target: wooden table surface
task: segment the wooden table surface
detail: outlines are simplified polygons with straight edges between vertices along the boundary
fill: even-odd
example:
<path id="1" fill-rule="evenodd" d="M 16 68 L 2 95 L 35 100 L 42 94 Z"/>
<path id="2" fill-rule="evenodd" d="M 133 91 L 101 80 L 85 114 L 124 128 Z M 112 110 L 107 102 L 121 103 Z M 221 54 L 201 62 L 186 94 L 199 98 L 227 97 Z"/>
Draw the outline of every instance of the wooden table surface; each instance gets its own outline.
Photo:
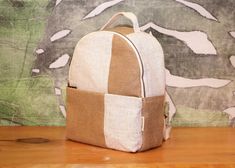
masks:
<path id="1" fill-rule="evenodd" d="M 174 128 L 172 134 L 172 138 L 164 143 L 162 147 L 145 152 L 133 154 L 100 148 L 70 141 L 66 141 L 65 136 L 65 127 L 0 127 L 0 167 L 33 167 L 37 168 L 42 167 L 48 167 L 57 168 L 64 167 L 68 168 L 72 167 L 76 168 L 81 167 L 154 167 L 158 168 L 162 167 L 166 168 L 187 167 L 235 167 L 235 128 Z M 31 143 L 25 143 L 17 141 L 17 139 L 26 138 L 40 138 L 38 137 L 44 138 L 49 140 L 49 142 L 35 144 Z"/>

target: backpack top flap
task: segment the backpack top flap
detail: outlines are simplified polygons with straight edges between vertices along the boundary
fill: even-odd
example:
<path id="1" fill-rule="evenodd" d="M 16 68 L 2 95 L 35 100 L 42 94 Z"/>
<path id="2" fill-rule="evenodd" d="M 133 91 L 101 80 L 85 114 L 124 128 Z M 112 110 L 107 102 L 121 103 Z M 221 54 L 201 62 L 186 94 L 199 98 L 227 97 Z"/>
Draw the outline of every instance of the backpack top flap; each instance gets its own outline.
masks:
<path id="1" fill-rule="evenodd" d="M 101 31 L 93 32 L 83 37 L 76 46 L 70 68 L 69 75 L 69 85 L 77 88 L 83 90 L 106 93 L 142 97 L 147 97 L 163 95 L 165 94 L 165 72 L 163 51 L 159 42 L 152 36 L 144 32 L 141 32 L 138 23 L 136 16 L 134 14 L 127 12 L 120 12 L 113 16 L 101 29 Z M 133 23 L 134 33 L 124 34 L 126 35 L 112 31 L 103 31 L 111 24 L 121 15 L 122 15 L 130 19 Z"/>

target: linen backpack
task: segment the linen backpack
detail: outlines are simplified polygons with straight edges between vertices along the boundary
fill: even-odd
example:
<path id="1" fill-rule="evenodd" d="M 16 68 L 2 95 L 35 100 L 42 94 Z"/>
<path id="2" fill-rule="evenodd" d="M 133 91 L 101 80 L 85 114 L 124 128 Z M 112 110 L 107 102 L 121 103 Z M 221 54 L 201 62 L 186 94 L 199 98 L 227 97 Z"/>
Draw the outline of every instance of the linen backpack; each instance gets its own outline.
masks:
<path id="1" fill-rule="evenodd" d="M 163 141 L 164 121 L 165 83 L 165 78 L 164 57 L 162 48 L 156 38 L 151 35 L 140 30 L 136 16 L 132 13 L 126 12 L 120 12 L 115 15 L 102 27 L 100 31 L 93 32 L 83 37 L 76 45 L 70 67 L 69 74 L 69 84 L 67 88 L 67 138 L 76 141 L 88 144 L 129 152 L 133 152 L 144 151 L 161 145 Z M 120 16 L 124 16 L 132 21 L 134 28 L 123 27 L 107 28 Z"/>

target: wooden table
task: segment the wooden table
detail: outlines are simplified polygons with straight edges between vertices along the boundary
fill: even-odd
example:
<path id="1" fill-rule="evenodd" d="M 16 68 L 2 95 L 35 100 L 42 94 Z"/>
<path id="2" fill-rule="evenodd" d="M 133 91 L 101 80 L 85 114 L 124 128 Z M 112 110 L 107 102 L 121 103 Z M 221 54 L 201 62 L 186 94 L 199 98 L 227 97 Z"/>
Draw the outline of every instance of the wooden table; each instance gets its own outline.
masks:
<path id="1" fill-rule="evenodd" d="M 65 127 L 0 127 L 0 167 L 31 167 L 35 168 L 44 167 L 57 168 L 64 167 L 68 168 L 73 167 L 75 168 L 88 166 L 89 167 L 152 167 L 160 168 L 195 167 L 235 167 L 235 128 L 173 128 L 172 137 L 169 141 L 165 142 L 162 147 L 145 152 L 135 154 L 122 152 L 100 148 L 65 140 Z M 34 138 L 39 137 L 49 139 L 49 142 L 35 144 L 16 141 L 16 139 L 23 138 Z"/>

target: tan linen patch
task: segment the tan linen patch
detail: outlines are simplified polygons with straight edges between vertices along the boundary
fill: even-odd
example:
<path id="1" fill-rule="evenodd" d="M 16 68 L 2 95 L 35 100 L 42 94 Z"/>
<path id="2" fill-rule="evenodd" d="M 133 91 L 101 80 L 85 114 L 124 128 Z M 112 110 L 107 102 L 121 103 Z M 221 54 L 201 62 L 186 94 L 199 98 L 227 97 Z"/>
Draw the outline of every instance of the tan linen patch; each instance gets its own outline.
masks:
<path id="1" fill-rule="evenodd" d="M 144 124 L 143 139 L 143 143 L 141 148 L 140 151 L 144 151 L 161 145 L 163 141 L 163 137 L 164 117 L 164 103 L 165 97 L 163 96 L 154 96 L 156 97 L 143 98 L 143 103 L 142 114 L 144 117 Z"/>
<path id="2" fill-rule="evenodd" d="M 140 69 L 136 54 L 133 48 L 122 38 L 117 35 L 113 35 L 112 48 L 112 55 L 109 73 L 108 86 L 108 93 L 113 94 L 130 96 L 134 96 L 141 97 L 141 86 L 140 73 Z"/>
<path id="3" fill-rule="evenodd" d="M 106 30 L 108 31 L 113 31 L 124 35 L 128 35 L 129 34 L 134 33 L 134 29 L 130 27 L 116 27 L 112 28 Z"/>
<path id="4" fill-rule="evenodd" d="M 104 95 L 100 93 L 91 92 L 83 91 L 73 88 L 67 87 L 67 127 L 66 125 L 67 138 L 73 140 L 85 143 L 99 146 L 106 147 L 105 143 L 104 132 Z"/>

